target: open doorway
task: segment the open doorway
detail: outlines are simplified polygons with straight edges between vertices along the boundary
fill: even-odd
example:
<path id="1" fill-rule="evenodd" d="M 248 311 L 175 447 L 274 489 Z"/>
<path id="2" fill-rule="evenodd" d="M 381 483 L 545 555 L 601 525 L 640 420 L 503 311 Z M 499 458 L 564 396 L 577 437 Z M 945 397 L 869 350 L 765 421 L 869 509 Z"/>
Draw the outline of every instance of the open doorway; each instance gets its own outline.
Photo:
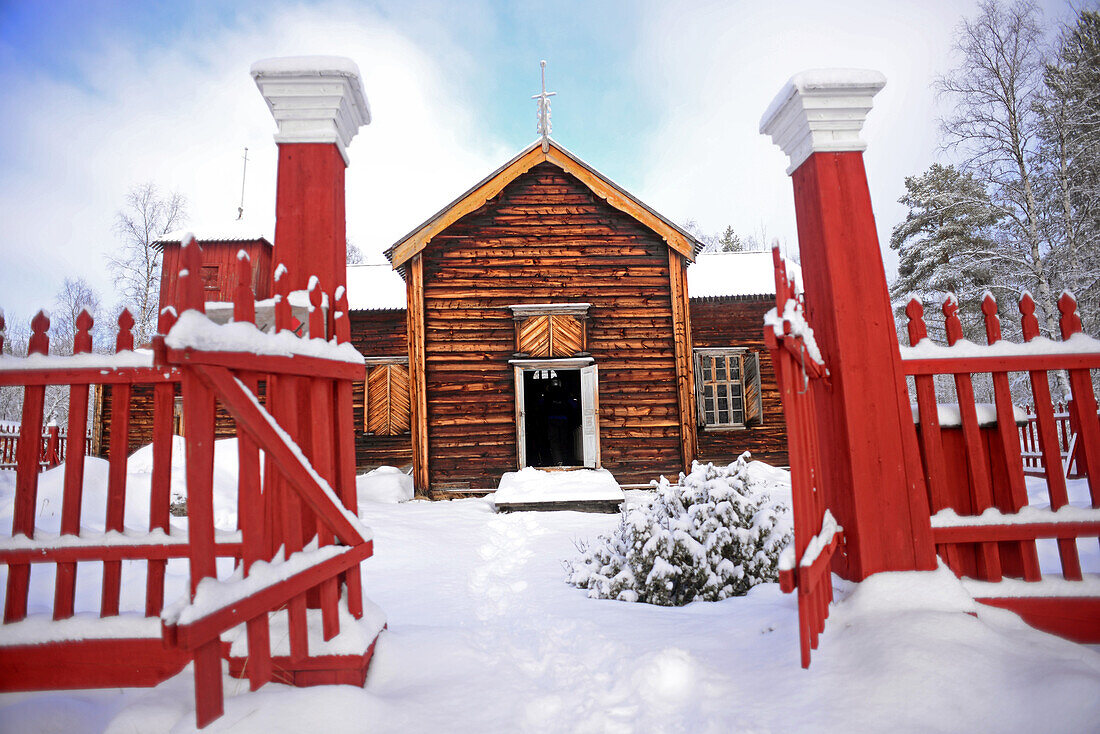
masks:
<path id="1" fill-rule="evenodd" d="M 598 369 L 590 360 L 519 360 L 515 363 L 517 449 L 518 467 L 581 467 L 596 468 L 600 466 L 599 436 Z"/>
<path id="2" fill-rule="evenodd" d="M 580 369 L 545 369 L 524 371 L 524 385 L 526 456 L 528 465 L 539 467 L 572 466 L 583 466 L 583 445 L 581 431 L 582 422 Z"/>

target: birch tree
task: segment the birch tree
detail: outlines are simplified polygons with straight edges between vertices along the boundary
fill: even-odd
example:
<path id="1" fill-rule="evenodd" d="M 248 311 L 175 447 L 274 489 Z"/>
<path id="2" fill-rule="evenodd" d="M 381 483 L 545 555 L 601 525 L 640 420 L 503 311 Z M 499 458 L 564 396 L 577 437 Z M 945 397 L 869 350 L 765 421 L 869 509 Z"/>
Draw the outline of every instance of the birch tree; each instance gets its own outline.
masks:
<path id="1" fill-rule="evenodd" d="M 935 83 L 940 94 L 953 104 L 950 113 L 940 121 L 946 147 L 961 155 L 964 169 L 982 183 L 1001 223 L 999 237 L 991 240 L 989 247 L 975 251 L 975 259 L 986 262 L 999 271 L 1020 276 L 1023 285 L 1034 292 L 1042 329 L 1048 335 L 1056 335 L 1058 315 L 1049 241 L 1043 235 L 1043 215 L 1036 189 L 1040 175 L 1037 162 L 1039 106 L 1043 90 L 1042 34 L 1037 6 L 1024 0 L 1006 6 L 991 0 L 982 0 L 977 17 L 962 20 L 955 44 L 961 63 Z"/>
<path id="2" fill-rule="evenodd" d="M 182 225 L 186 221 L 187 200 L 178 192 L 162 193 L 154 183 L 148 182 L 132 188 L 127 195 L 124 207 L 117 213 L 115 229 L 121 244 L 116 252 L 108 255 L 107 262 L 124 305 L 129 308 L 135 320 L 134 335 L 136 344 L 146 344 L 155 332 L 158 315 L 161 251 L 153 244 L 161 237 Z"/>

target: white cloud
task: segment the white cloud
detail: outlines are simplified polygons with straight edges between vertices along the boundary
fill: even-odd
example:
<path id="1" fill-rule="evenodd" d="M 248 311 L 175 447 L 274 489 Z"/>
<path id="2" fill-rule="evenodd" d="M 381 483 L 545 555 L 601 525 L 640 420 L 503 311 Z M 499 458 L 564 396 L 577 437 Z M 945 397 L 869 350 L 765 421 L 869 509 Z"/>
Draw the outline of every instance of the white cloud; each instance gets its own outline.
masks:
<path id="1" fill-rule="evenodd" d="M 674 3 L 661 3 L 646 14 L 637 65 L 654 95 L 659 122 L 644 149 L 651 163 L 644 187 L 656 208 L 681 221 L 694 217 L 705 231 L 716 231 L 731 223 L 741 233 L 755 233 L 763 223 L 769 233 L 797 246 L 792 193 L 784 154 L 758 131 L 759 118 L 786 80 L 798 70 L 831 66 L 871 68 L 886 73 L 888 86 L 877 96 L 863 133 L 870 146 L 865 158 L 882 248 L 888 249 L 889 228 L 905 214 L 896 200 L 902 192 L 904 176 L 918 173 L 932 161 L 936 145 L 932 78 L 948 68 L 952 31 L 965 7 L 946 1 L 821 3 L 801 1 L 766 3 L 711 3 L 686 13 Z"/>
<path id="2" fill-rule="evenodd" d="M 273 231 L 276 155 L 273 120 L 247 71 L 252 61 L 269 56 L 321 53 L 350 56 L 359 63 L 375 120 L 351 143 L 347 185 L 348 234 L 366 253 L 379 252 L 513 153 L 481 128 L 476 110 L 466 108 L 459 79 L 471 62 L 460 49 L 443 45 L 437 37 L 428 49 L 371 13 L 339 5 L 281 10 L 253 24 L 208 29 L 201 37 L 181 40 L 148 56 L 136 57 L 122 38 L 105 40 L 85 69 L 90 90 L 53 80 L 32 70 L 9 67 L 0 76 L 5 92 L 0 107 L 0 124 L 8 161 L 0 175 L 0 221 L 5 222 L 0 244 L 0 304 L 24 312 L 50 303 L 63 277 L 83 274 L 105 292 L 111 287 L 103 265 L 103 253 L 114 245 L 113 217 L 130 186 L 150 179 L 166 189 L 177 189 L 188 197 L 195 232 L 223 229 L 235 219 L 240 196 L 242 148 L 250 148 L 244 220 L 270 236 Z"/>

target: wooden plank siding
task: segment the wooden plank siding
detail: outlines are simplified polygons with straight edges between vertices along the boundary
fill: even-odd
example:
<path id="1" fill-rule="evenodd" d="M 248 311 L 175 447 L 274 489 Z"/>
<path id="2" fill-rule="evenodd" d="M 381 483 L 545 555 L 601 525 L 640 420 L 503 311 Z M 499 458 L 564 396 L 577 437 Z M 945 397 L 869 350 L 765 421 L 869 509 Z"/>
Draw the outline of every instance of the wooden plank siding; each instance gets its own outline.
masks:
<path id="1" fill-rule="evenodd" d="M 763 339 L 763 318 L 765 313 L 775 306 L 775 297 L 771 295 L 749 297 L 705 298 L 690 299 L 690 310 L 693 347 L 745 347 L 759 354 L 762 413 L 762 423 L 741 429 L 698 429 L 698 460 L 719 463 L 731 463 L 744 451 L 751 451 L 753 458 L 778 466 L 788 466 L 787 437 L 780 395 L 772 362 Z"/>
<path id="2" fill-rule="evenodd" d="M 502 473 L 517 469 L 514 377 L 508 361 L 516 351 L 515 328 L 509 304 L 591 302 L 587 324 L 587 349 L 599 367 L 601 462 L 623 483 L 645 482 L 661 473 L 676 475 L 682 460 L 670 283 L 668 245 L 630 216 L 608 205 L 577 179 L 549 163 L 542 163 L 508 184 L 496 197 L 434 237 L 421 253 L 423 271 L 425 380 L 430 486 L 495 487 Z"/>
<path id="3" fill-rule="evenodd" d="M 236 284 L 236 272 L 237 253 L 241 250 L 246 251 L 250 258 L 253 273 L 252 286 L 253 292 L 258 300 L 272 298 L 272 247 L 265 239 L 242 241 L 220 240 L 200 241 L 203 267 L 212 269 L 208 272 L 212 277 L 216 268 L 216 277 L 204 283 L 205 289 L 204 300 L 228 302 L 233 300 L 233 290 Z M 162 269 L 159 309 L 176 302 L 178 273 L 181 268 L 180 260 L 181 246 L 179 242 L 165 242 L 162 249 Z"/>
<path id="4" fill-rule="evenodd" d="M 351 343 L 366 357 L 407 357 L 406 310 L 350 311 Z M 356 466 L 357 472 L 361 473 L 383 465 L 404 467 L 412 463 L 412 452 L 411 437 L 409 433 L 391 436 L 376 436 L 364 432 L 364 382 L 358 381 L 353 384 Z"/>

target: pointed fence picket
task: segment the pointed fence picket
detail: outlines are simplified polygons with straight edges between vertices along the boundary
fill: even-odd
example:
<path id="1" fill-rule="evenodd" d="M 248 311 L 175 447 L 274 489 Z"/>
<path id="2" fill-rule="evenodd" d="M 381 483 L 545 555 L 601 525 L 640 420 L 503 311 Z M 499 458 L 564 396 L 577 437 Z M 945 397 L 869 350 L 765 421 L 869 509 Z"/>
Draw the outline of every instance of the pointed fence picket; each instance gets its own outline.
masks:
<path id="1" fill-rule="evenodd" d="M 222 333 L 204 315 L 199 246 L 191 240 L 183 246 L 177 309 L 164 309 L 147 366 L 133 349 L 132 316 L 123 312 L 115 352 L 91 366 L 74 358 L 52 357 L 44 362 L 4 358 L 0 364 L 0 385 L 23 385 L 25 394 L 18 451 L 12 537 L 0 541 L 0 562 L 8 565 L 3 624 L 0 628 L 0 690 L 153 685 L 194 661 L 197 724 L 202 727 L 222 714 L 222 663 L 229 650 L 221 635 L 242 624 L 248 641 L 248 659 L 230 658 L 230 672 L 248 676 L 253 690 L 271 679 L 297 684 L 362 683 L 374 644 L 357 656 L 310 656 L 310 609 L 320 609 L 320 639 L 329 640 L 340 633 L 341 608 L 357 620 L 365 612 L 358 564 L 372 554 L 370 535 L 356 519 L 351 381 L 363 378 L 364 366 L 336 348 L 350 339 L 346 293 L 325 294 L 315 278 L 310 283 L 308 325 L 292 317 L 286 276 L 276 281 L 275 336 L 256 329 L 250 263 L 243 253 L 238 262 L 233 325 L 248 335 L 242 343 L 201 338 Z M 35 529 L 43 391 L 50 383 L 70 386 L 69 435 L 85 426 L 90 385 L 112 386 L 104 532 L 91 532 L 83 524 L 84 452 L 66 450 L 60 536 L 49 536 Z M 43 611 L 27 605 L 32 565 L 56 564 L 52 619 L 64 622 L 73 618 L 77 573 L 89 560 L 103 564 L 98 618 L 106 623 L 119 618 L 124 562 L 146 561 L 145 617 L 160 623 L 115 625 L 115 632 L 83 633 L 43 641 L 29 640 L 23 626 Z M 128 430 L 133 386 L 153 385 L 153 465 L 148 531 L 126 526 Z M 238 438 L 238 531 L 217 530 L 214 525 L 213 462 L 215 408 L 219 403 L 234 417 Z M 169 524 L 174 385 L 181 382 L 186 426 L 187 531 L 173 530 Z M 165 606 L 166 569 L 173 558 L 189 565 L 189 592 L 182 601 Z M 289 616 L 289 656 L 272 653 L 269 618 L 284 608 Z M 33 321 L 30 354 L 47 354 L 49 321 L 41 312 Z M 76 354 L 90 353 L 92 318 L 84 313 L 77 322 Z M 219 575 L 218 558 L 233 558 L 234 576 Z M 308 327 L 307 339 L 294 333 Z"/>
<path id="2" fill-rule="evenodd" d="M 1100 342 L 1083 334 L 1074 298 L 1067 292 L 1059 299 L 1061 342 L 1041 338 L 1033 298 L 1026 292 L 1018 303 L 1025 345 L 1002 341 L 996 301 L 987 293 L 982 303 L 987 345 L 963 343 L 957 303 L 950 296 L 943 305 L 948 346 L 937 345 L 928 340 L 922 305 L 914 299 L 908 306 L 910 348 L 903 347 L 903 372 L 914 379 L 917 399 L 919 446 L 932 514 L 933 534 L 939 554 L 958 576 L 976 581 L 970 587 L 980 601 L 1015 610 L 1032 624 L 1081 641 L 1100 642 L 1100 597 L 1094 580 L 1083 577 L 1077 544 L 1079 539 L 1100 537 L 1100 473 L 1088 468 L 1100 466 L 1100 417 L 1089 371 L 1100 367 Z M 935 375 L 950 375 L 955 382 L 960 427 L 942 427 L 932 382 Z M 1019 424 L 1008 378 L 1010 372 L 1027 373 L 1035 413 Z M 972 374 L 990 374 L 995 395 L 995 419 L 980 421 L 972 387 Z M 1062 575 L 1053 587 L 1041 574 L 1035 545 L 1038 539 L 1055 539 Z M 1072 455 L 1080 477 L 1088 478 L 1089 507 L 1069 507 L 1066 470 Z M 1048 508 L 1030 507 L 1024 475 L 1038 473 L 1046 479 Z M 1065 408 L 1053 402 L 1050 390 L 1050 372 L 1067 371 L 1073 398 Z M 1076 455 L 1065 441 L 1070 424 L 1075 428 Z M 1064 581 L 1088 583 L 1066 587 Z"/>

